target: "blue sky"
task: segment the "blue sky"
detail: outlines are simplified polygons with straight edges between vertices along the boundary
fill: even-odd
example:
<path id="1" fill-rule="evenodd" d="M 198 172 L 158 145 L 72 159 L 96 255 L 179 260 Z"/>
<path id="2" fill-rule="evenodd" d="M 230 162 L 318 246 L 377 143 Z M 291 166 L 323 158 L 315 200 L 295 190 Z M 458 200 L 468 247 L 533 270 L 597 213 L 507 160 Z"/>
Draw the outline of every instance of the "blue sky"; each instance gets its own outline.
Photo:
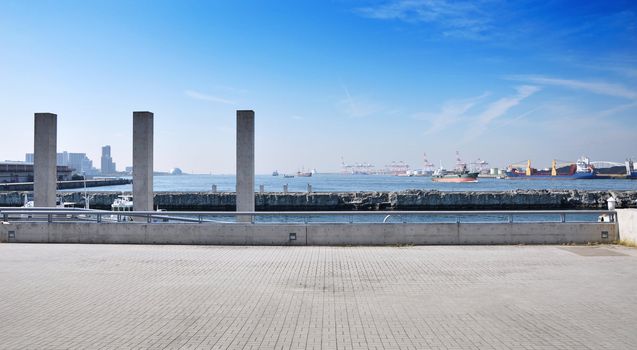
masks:
<path id="1" fill-rule="evenodd" d="M 132 110 L 149 110 L 155 113 L 155 169 L 164 171 L 177 166 L 188 172 L 234 173 L 235 159 L 235 109 L 254 109 L 256 114 L 256 172 L 292 172 L 302 167 L 337 172 L 342 157 L 346 162 L 369 162 L 378 166 L 401 160 L 420 167 L 423 151 L 432 162 L 452 165 L 457 149 L 467 161 L 482 158 L 499 167 L 530 158 L 537 166 L 549 166 L 551 159 L 572 160 L 584 154 L 596 160 L 620 160 L 637 156 L 637 9 L 635 1 L 479 1 L 413 0 L 345 1 L 24 1 L 0 0 L 0 124 L 4 130 L 0 143 L 0 159 L 21 160 L 33 147 L 33 113 L 43 111 L 58 113 L 58 150 L 87 153 L 99 165 L 100 146 L 110 144 L 119 169 L 131 164 Z"/>

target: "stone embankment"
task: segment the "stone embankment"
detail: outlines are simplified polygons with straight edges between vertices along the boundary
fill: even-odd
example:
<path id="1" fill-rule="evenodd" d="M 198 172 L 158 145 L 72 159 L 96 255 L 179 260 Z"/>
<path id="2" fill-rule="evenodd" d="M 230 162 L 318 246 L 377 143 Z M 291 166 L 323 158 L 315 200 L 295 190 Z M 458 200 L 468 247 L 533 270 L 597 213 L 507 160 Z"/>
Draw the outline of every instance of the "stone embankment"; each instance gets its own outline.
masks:
<path id="1" fill-rule="evenodd" d="M 113 186 L 131 184 L 132 179 L 114 178 L 112 179 L 98 179 L 86 180 L 86 184 L 83 180 L 58 181 L 57 186 L 58 189 L 75 189 L 82 188 L 86 185 L 86 187 L 92 187 Z M 23 183 L 0 183 L 0 191 L 33 191 L 33 182 L 25 182 Z"/>
<path id="2" fill-rule="evenodd" d="M 637 191 L 588 191 L 566 190 L 527 190 L 490 192 L 482 191 L 452 192 L 411 190 L 398 192 L 352 192 L 330 193 L 256 193 L 256 206 L 258 211 L 299 211 L 374 210 L 512 210 L 535 209 L 606 209 L 608 197 L 615 197 L 618 208 L 637 208 Z M 226 192 L 157 192 L 154 196 L 154 205 L 167 210 L 181 210 L 230 211 L 235 210 L 235 194 Z M 116 192 L 92 192 L 90 207 L 96 209 L 109 209 L 112 202 L 120 194 Z M 24 199 L 23 192 L 0 192 L 0 206 L 21 206 Z M 65 202 L 74 202 L 83 207 L 83 192 L 64 192 L 60 194 Z"/>

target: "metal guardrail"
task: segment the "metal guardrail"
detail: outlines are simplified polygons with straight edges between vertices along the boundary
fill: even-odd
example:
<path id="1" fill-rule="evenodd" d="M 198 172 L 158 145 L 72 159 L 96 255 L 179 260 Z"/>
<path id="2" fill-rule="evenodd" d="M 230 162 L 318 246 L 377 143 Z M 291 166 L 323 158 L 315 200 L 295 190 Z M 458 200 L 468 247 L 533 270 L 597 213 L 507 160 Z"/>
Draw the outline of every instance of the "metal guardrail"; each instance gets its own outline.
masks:
<path id="1" fill-rule="evenodd" d="M 354 217 L 369 217 L 374 216 L 383 218 L 382 221 L 369 221 L 360 223 L 397 223 L 396 218 L 405 223 L 404 217 L 416 218 L 421 217 L 441 217 L 456 218 L 450 222 L 460 223 L 462 218 L 489 217 L 507 218 L 505 220 L 493 221 L 489 223 L 554 222 L 567 222 L 567 215 L 595 215 L 605 222 L 616 222 L 616 211 L 612 210 L 537 210 L 501 211 L 497 210 L 487 211 L 297 211 L 275 212 L 245 212 L 211 211 L 109 211 L 74 208 L 17 208 L 0 208 L 0 220 L 7 222 L 18 221 L 75 222 L 126 222 L 137 223 L 141 222 L 154 223 L 170 222 L 197 223 L 244 223 L 248 222 L 256 224 L 279 223 L 310 223 L 312 217 L 339 217 L 348 219 L 339 221 L 322 223 L 345 223 L 356 224 Z M 559 221 L 542 220 L 530 221 L 515 221 L 516 216 L 522 216 L 528 218 L 538 218 L 549 216 L 559 216 Z M 260 217 L 274 219 L 278 217 L 299 219 L 297 221 L 270 221 L 266 222 L 255 220 Z M 210 220 L 211 217 L 223 218 L 232 217 L 236 221 L 228 221 Z M 411 222 L 414 223 L 431 223 L 431 221 Z"/>

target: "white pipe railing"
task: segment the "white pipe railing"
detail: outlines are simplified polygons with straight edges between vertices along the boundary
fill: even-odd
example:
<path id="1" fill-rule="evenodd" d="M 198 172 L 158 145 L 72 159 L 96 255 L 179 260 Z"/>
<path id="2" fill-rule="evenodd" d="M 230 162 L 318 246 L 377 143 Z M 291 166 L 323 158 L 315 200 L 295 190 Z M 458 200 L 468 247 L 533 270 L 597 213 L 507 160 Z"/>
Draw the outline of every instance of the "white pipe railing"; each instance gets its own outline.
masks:
<path id="1" fill-rule="evenodd" d="M 218 221 L 208 219 L 212 217 L 227 217 L 250 216 L 252 223 L 264 224 L 276 222 L 256 222 L 255 217 L 274 217 L 303 218 L 303 223 L 308 223 L 310 217 L 332 217 L 349 218 L 338 222 L 354 223 L 354 217 L 363 217 L 378 216 L 381 220 L 377 223 L 391 223 L 391 219 L 395 217 L 449 217 L 454 218 L 456 223 L 460 223 L 462 217 L 493 216 L 506 218 L 506 221 L 482 221 L 494 223 L 513 223 L 515 216 L 537 217 L 551 215 L 558 215 L 561 222 L 566 222 L 566 215 L 596 215 L 600 218 L 606 218 L 601 222 L 616 222 L 616 212 L 612 210 L 500 210 L 462 211 L 286 211 L 282 212 L 262 211 L 240 212 L 230 211 L 110 211 L 72 208 L 0 208 L 0 220 L 7 222 L 16 221 L 31 221 L 66 222 L 72 221 L 83 222 L 128 222 L 137 223 L 141 221 L 152 222 L 214 223 Z M 422 221 L 418 223 L 432 223 L 426 221 Z M 534 222 L 548 222 L 539 220 Z"/>

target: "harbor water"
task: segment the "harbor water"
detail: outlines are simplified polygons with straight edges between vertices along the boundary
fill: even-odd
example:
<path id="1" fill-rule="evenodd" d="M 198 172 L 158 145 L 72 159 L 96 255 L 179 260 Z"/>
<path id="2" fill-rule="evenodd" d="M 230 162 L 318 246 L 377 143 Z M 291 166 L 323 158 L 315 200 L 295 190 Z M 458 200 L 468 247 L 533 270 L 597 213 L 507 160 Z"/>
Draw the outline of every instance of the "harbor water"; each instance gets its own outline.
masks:
<path id="1" fill-rule="evenodd" d="M 499 191 L 522 190 L 602 190 L 606 191 L 621 190 L 628 190 L 637 191 L 637 180 L 615 179 L 575 180 L 516 180 L 485 178 L 481 178 L 475 183 L 447 183 L 433 182 L 430 177 L 408 177 L 373 175 L 316 174 L 311 177 L 304 177 L 284 178 L 283 176 L 257 175 L 255 181 L 255 191 L 259 191 L 260 185 L 264 186 L 264 192 L 283 192 L 283 186 L 287 184 L 289 192 L 305 192 L 309 183 L 313 192 L 377 192 L 402 191 L 411 189 L 422 190 L 455 191 Z M 209 192 L 214 184 L 218 192 L 235 192 L 235 175 L 163 175 L 154 177 L 154 192 Z M 90 188 L 87 191 L 99 191 L 132 192 L 132 185 L 121 185 Z"/>

